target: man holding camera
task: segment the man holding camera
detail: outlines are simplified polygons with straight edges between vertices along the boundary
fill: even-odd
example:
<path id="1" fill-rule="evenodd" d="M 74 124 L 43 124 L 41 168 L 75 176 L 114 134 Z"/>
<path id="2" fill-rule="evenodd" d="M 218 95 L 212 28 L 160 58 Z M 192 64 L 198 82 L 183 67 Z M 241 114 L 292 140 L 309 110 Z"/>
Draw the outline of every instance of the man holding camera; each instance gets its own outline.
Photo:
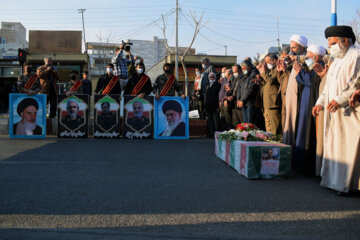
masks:
<path id="1" fill-rule="evenodd" d="M 54 68 L 52 64 L 52 59 L 49 57 L 45 57 L 44 60 L 44 65 L 39 67 L 37 70 L 37 75 L 39 76 L 41 88 L 40 93 L 43 94 L 47 94 L 47 103 L 51 102 L 50 103 L 50 113 L 49 117 L 51 118 L 55 118 L 57 109 L 57 84 L 56 84 L 59 79 L 59 77 L 58 73 Z"/>
<path id="2" fill-rule="evenodd" d="M 130 52 L 130 47 L 133 43 L 126 43 L 123 41 L 119 48 L 116 48 L 116 54 L 112 59 L 112 64 L 113 64 L 115 68 L 114 70 L 114 74 L 119 77 L 121 89 L 124 90 L 125 87 L 128 81 L 129 77 L 135 73 L 135 62 L 138 58 L 138 56 L 133 56 Z M 142 58 L 140 58 L 140 62 L 144 62 Z"/>

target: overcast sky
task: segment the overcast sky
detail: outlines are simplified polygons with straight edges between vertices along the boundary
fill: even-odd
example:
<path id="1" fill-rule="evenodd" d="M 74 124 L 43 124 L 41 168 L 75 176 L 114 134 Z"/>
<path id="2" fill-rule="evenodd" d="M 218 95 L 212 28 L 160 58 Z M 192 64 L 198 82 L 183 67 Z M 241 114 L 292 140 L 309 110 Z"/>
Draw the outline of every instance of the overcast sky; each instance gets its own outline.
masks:
<path id="1" fill-rule="evenodd" d="M 258 52 L 262 54 L 269 46 L 277 46 L 278 33 L 277 28 L 277 18 L 279 22 L 279 34 L 281 43 L 288 43 L 291 34 L 300 34 L 308 37 L 309 43 L 319 44 L 326 47 L 327 43 L 324 37 L 324 30 L 330 23 L 331 0 L 231 0 L 178 0 L 181 10 L 179 14 L 179 46 L 188 46 L 193 34 L 193 23 L 189 11 L 196 11 L 197 18 L 204 12 L 203 21 L 204 25 L 193 46 L 197 53 L 203 53 L 221 55 L 225 53 L 225 44 L 228 49 L 228 55 L 237 55 L 239 61 L 247 56 L 255 57 Z M 165 14 L 167 22 L 167 37 L 170 45 L 175 46 L 175 0 L 154 0 L 150 1 L 140 0 L 135 1 L 125 0 L 80 0 L 44 1 L 14 0 L 2 5 L 0 12 L 0 20 L 21 22 L 29 30 L 82 30 L 82 21 L 77 9 L 82 8 L 87 9 L 84 14 L 86 35 L 86 41 L 99 41 L 100 36 L 113 42 L 130 39 L 152 40 L 155 35 L 163 39 L 161 15 Z M 338 0 L 338 25 L 346 24 L 356 17 L 356 9 L 360 9 L 360 0 Z"/>

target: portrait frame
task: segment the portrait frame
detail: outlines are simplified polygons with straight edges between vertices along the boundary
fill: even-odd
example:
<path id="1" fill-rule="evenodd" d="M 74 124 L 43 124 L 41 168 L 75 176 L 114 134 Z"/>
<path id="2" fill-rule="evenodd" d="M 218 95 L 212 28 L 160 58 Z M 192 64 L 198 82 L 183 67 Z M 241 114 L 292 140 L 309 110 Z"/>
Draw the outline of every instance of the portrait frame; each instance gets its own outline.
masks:
<path id="1" fill-rule="evenodd" d="M 154 96 L 145 96 L 141 98 L 136 96 L 124 95 L 124 110 L 123 133 L 123 137 L 130 139 L 152 139 L 154 136 Z M 140 102 L 143 109 L 143 111 L 140 118 L 136 118 L 133 108 L 133 104 L 136 102 Z"/>
<path id="2" fill-rule="evenodd" d="M 260 174 L 265 175 L 277 175 L 279 174 L 280 164 L 280 148 L 275 146 L 270 146 L 268 147 L 263 147 L 261 150 L 261 165 Z"/>
<path id="3" fill-rule="evenodd" d="M 89 131 L 89 95 L 85 94 L 81 94 L 77 95 L 68 96 L 64 95 L 57 95 L 58 103 L 58 129 L 57 136 L 60 138 L 87 138 Z M 78 108 L 78 111 L 75 120 L 71 120 L 68 116 L 69 113 L 67 109 L 67 103 L 71 101 L 75 102 Z"/>
<path id="4" fill-rule="evenodd" d="M 94 95 L 94 107 L 93 111 L 94 115 L 94 119 L 93 138 L 119 138 L 121 134 L 120 129 L 120 107 L 121 105 L 120 100 L 121 94 L 110 94 L 108 95 Z M 102 116 L 102 107 L 103 103 L 108 103 L 108 108 L 109 114 L 106 116 Z M 110 124 L 109 127 L 105 125 Z"/>
<path id="5" fill-rule="evenodd" d="M 9 96 L 9 138 L 46 138 L 46 94 L 41 94 L 31 95 L 15 93 L 10 93 Z M 19 104 L 26 99 L 33 99 L 37 102 L 38 106 L 36 120 L 36 128 L 33 130 L 42 134 L 27 135 L 19 134 L 15 134 L 16 132 L 17 124 L 21 122 L 22 117 L 18 113 L 20 107 Z"/>
<path id="6" fill-rule="evenodd" d="M 189 139 L 189 116 L 188 112 L 189 106 L 189 100 L 188 98 L 176 97 L 160 97 L 159 100 L 155 100 L 155 108 L 154 117 L 155 121 L 154 134 L 154 139 Z M 170 136 L 162 136 L 162 135 L 166 129 L 167 123 L 166 117 L 162 110 L 163 104 L 168 101 L 175 101 L 179 103 L 182 109 L 181 117 L 181 121 L 184 122 L 185 126 L 185 131 L 184 135 Z M 176 132 L 176 129 L 172 130 Z"/>

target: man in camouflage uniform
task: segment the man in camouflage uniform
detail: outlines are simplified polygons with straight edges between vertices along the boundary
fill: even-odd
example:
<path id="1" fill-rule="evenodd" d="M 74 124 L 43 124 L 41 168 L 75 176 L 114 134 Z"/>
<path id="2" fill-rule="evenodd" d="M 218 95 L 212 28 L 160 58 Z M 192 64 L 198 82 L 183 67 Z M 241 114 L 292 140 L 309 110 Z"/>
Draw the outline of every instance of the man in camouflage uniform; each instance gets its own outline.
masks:
<path id="1" fill-rule="evenodd" d="M 32 71 L 32 69 L 31 65 L 27 64 L 25 64 L 24 67 L 24 74 L 20 75 L 18 78 L 17 86 L 19 91 L 19 93 L 25 93 L 29 95 L 33 95 L 39 93 L 41 87 L 40 84 L 39 78 L 37 78 L 35 82 L 31 88 L 30 89 L 26 89 L 25 86 L 28 81 L 34 74 Z"/>

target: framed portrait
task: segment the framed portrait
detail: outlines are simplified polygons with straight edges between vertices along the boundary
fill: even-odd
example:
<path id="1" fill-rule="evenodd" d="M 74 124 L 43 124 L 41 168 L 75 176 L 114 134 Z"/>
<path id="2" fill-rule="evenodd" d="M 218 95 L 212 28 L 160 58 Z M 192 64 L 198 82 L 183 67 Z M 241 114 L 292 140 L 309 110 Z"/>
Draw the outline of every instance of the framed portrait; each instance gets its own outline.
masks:
<path id="1" fill-rule="evenodd" d="M 115 94 L 113 95 L 95 95 L 94 108 L 94 130 L 93 134 L 94 138 L 119 138 L 120 134 L 120 94 Z"/>
<path id="2" fill-rule="evenodd" d="M 46 138 L 46 94 L 38 94 L 30 96 L 26 94 L 16 94 L 11 93 L 9 96 L 9 138 Z"/>
<path id="3" fill-rule="evenodd" d="M 89 126 L 88 122 L 89 114 L 89 95 L 84 94 L 82 95 L 73 95 L 68 97 L 65 95 L 58 95 L 58 134 L 57 134 L 59 138 L 88 138 L 88 130 Z"/>
<path id="4" fill-rule="evenodd" d="M 124 96 L 124 113 L 123 136 L 126 138 L 132 139 L 135 138 L 153 138 L 154 132 L 154 96 L 145 96 L 142 98 L 135 96 Z"/>
<path id="5" fill-rule="evenodd" d="M 155 130 L 154 139 L 189 139 L 189 127 L 188 104 L 188 98 L 184 99 L 180 97 L 160 97 L 160 99 L 155 101 Z"/>
<path id="6" fill-rule="evenodd" d="M 261 164 L 260 174 L 265 175 L 277 175 L 279 174 L 280 156 L 280 148 L 276 147 L 264 147 L 263 149 L 262 147 Z"/>

